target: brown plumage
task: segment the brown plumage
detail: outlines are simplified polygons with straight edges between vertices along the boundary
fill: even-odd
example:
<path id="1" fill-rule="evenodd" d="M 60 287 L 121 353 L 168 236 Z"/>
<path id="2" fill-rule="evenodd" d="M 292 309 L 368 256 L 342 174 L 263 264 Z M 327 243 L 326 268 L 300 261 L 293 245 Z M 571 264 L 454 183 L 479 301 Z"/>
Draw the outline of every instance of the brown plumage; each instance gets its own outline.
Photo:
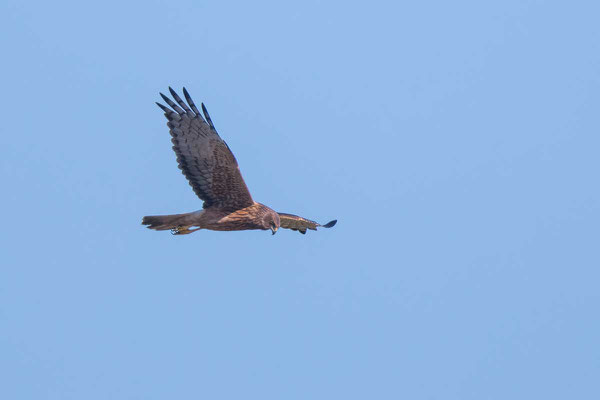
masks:
<path id="1" fill-rule="evenodd" d="M 204 105 L 201 103 L 202 115 L 184 87 L 183 91 L 187 104 L 182 100 L 173 89 L 168 87 L 175 102 L 163 94 L 160 94 L 169 107 L 156 103 L 165 113 L 179 167 L 188 180 L 197 196 L 204 201 L 203 209 L 192 213 L 143 217 L 142 224 L 153 230 L 170 230 L 174 234 L 188 234 L 200 229 L 223 231 L 258 229 L 276 232 L 279 227 L 295 230 L 305 235 L 307 229 L 315 230 L 319 227 L 329 228 L 335 225 L 337 220 L 321 225 L 315 222 L 292 214 L 278 213 L 266 206 L 253 200 L 243 179 L 235 157 L 225 142 L 220 138 Z"/>

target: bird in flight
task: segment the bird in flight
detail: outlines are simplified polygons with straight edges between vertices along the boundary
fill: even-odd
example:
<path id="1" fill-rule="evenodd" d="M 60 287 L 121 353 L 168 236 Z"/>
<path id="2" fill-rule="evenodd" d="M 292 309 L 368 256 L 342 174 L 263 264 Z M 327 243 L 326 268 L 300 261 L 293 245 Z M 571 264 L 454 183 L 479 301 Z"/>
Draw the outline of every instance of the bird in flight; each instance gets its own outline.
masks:
<path id="1" fill-rule="evenodd" d="M 237 161 L 226 143 L 218 134 L 204 104 L 201 104 L 202 115 L 199 111 L 184 87 L 183 92 L 187 105 L 173 89 L 168 88 L 175 102 L 163 94 L 159 93 L 169 107 L 156 103 L 164 112 L 170 132 L 179 167 L 198 197 L 204 201 L 202 210 L 182 214 L 150 216 L 143 217 L 142 224 L 153 230 L 170 230 L 173 235 L 189 234 L 200 229 L 206 229 L 220 231 L 249 230 L 271 230 L 274 235 L 280 227 L 293 230 L 305 234 L 308 229 L 315 230 L 319 227 L 332 228 L 338 220 L 333 220 L 323 225 L 316 222 L 293 214 L 279 213 L 264 205 L 253 200 L 241 174 Z"/>

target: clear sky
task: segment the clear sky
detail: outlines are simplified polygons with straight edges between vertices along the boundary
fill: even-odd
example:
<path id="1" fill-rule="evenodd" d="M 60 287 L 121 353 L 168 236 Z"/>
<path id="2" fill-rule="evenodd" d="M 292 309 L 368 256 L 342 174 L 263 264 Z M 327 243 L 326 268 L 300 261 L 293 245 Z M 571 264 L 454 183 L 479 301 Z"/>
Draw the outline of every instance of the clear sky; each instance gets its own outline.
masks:
<path id="1" fill-rule="evenodd" d="M 0 399 L 600 399 L 600 188 L 600 37 L 598 1 L 367 1 L 259 1 L 29 2 L 5 0 L 0 7 L 2 143 L 2 230 L 0 234 Z M 274 208 L 324 222 L 338 218 L 337 227 L 301 235 L 293 231 L 199 232 L 179 238 L 140 226 L 142 215 L 188 212 L 202 207 L 177 167 L 164 117 L 154 103 L 170 85 L 179 90 L 185 85 L 197 103 L 205 103 L 218 130 L 234 152 L 254 199 Z"/>

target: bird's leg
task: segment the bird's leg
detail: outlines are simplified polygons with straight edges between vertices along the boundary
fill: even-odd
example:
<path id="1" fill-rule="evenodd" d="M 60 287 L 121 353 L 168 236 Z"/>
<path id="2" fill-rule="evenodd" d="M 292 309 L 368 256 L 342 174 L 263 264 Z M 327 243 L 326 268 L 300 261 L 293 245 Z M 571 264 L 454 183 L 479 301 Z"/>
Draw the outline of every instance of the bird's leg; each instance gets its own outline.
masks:
<path id="1" fill-rule="evenodd" d="M 189 234 L 194 232 L 200 229 L 199 227 L 194 229 L 190 229 L 190 226 L 178 226 L 170 230 L 173 235 L 178 235 Z"/>

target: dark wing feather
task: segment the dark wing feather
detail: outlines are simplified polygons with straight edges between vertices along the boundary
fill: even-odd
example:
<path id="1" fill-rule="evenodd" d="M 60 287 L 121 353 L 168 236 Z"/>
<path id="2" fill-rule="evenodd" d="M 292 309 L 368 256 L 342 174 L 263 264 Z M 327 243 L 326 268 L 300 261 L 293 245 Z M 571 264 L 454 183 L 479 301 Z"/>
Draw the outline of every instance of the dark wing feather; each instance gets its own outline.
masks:
<path id="1" fill-rule="evenodd" d="M 169 87 L 170 92 L 175 102 L 161 92 L 161 96 L 170 108 L 158 103 L 157 104 L 165 113 L 172 138 L 173 148 L 176 154 L 179 167 L 188 180 L 197 196 L 204 201 L 203 208 L 214 207 L 234 210 L 250 206 L 254 203 L 242 176 L 236 160 L 226 143 L 218 135 L 203 104 L 204 119 L 184 87 L 183 91 L 187 104 L 181 99 L 173 89 Z"/>
<path id="2" fill-rule="evenodd" d="M 337 220 L 332 220 L 326 224 L 322 225 L 314 221 L 303 218 L 296 215 L 284 213 L 278 213 L 280 218 L 280 227 L 293 230 L 305 234 L 308 229 L 313 230 L 317 230 L 317 227 L 332 228 L 337 222 Z"/>

